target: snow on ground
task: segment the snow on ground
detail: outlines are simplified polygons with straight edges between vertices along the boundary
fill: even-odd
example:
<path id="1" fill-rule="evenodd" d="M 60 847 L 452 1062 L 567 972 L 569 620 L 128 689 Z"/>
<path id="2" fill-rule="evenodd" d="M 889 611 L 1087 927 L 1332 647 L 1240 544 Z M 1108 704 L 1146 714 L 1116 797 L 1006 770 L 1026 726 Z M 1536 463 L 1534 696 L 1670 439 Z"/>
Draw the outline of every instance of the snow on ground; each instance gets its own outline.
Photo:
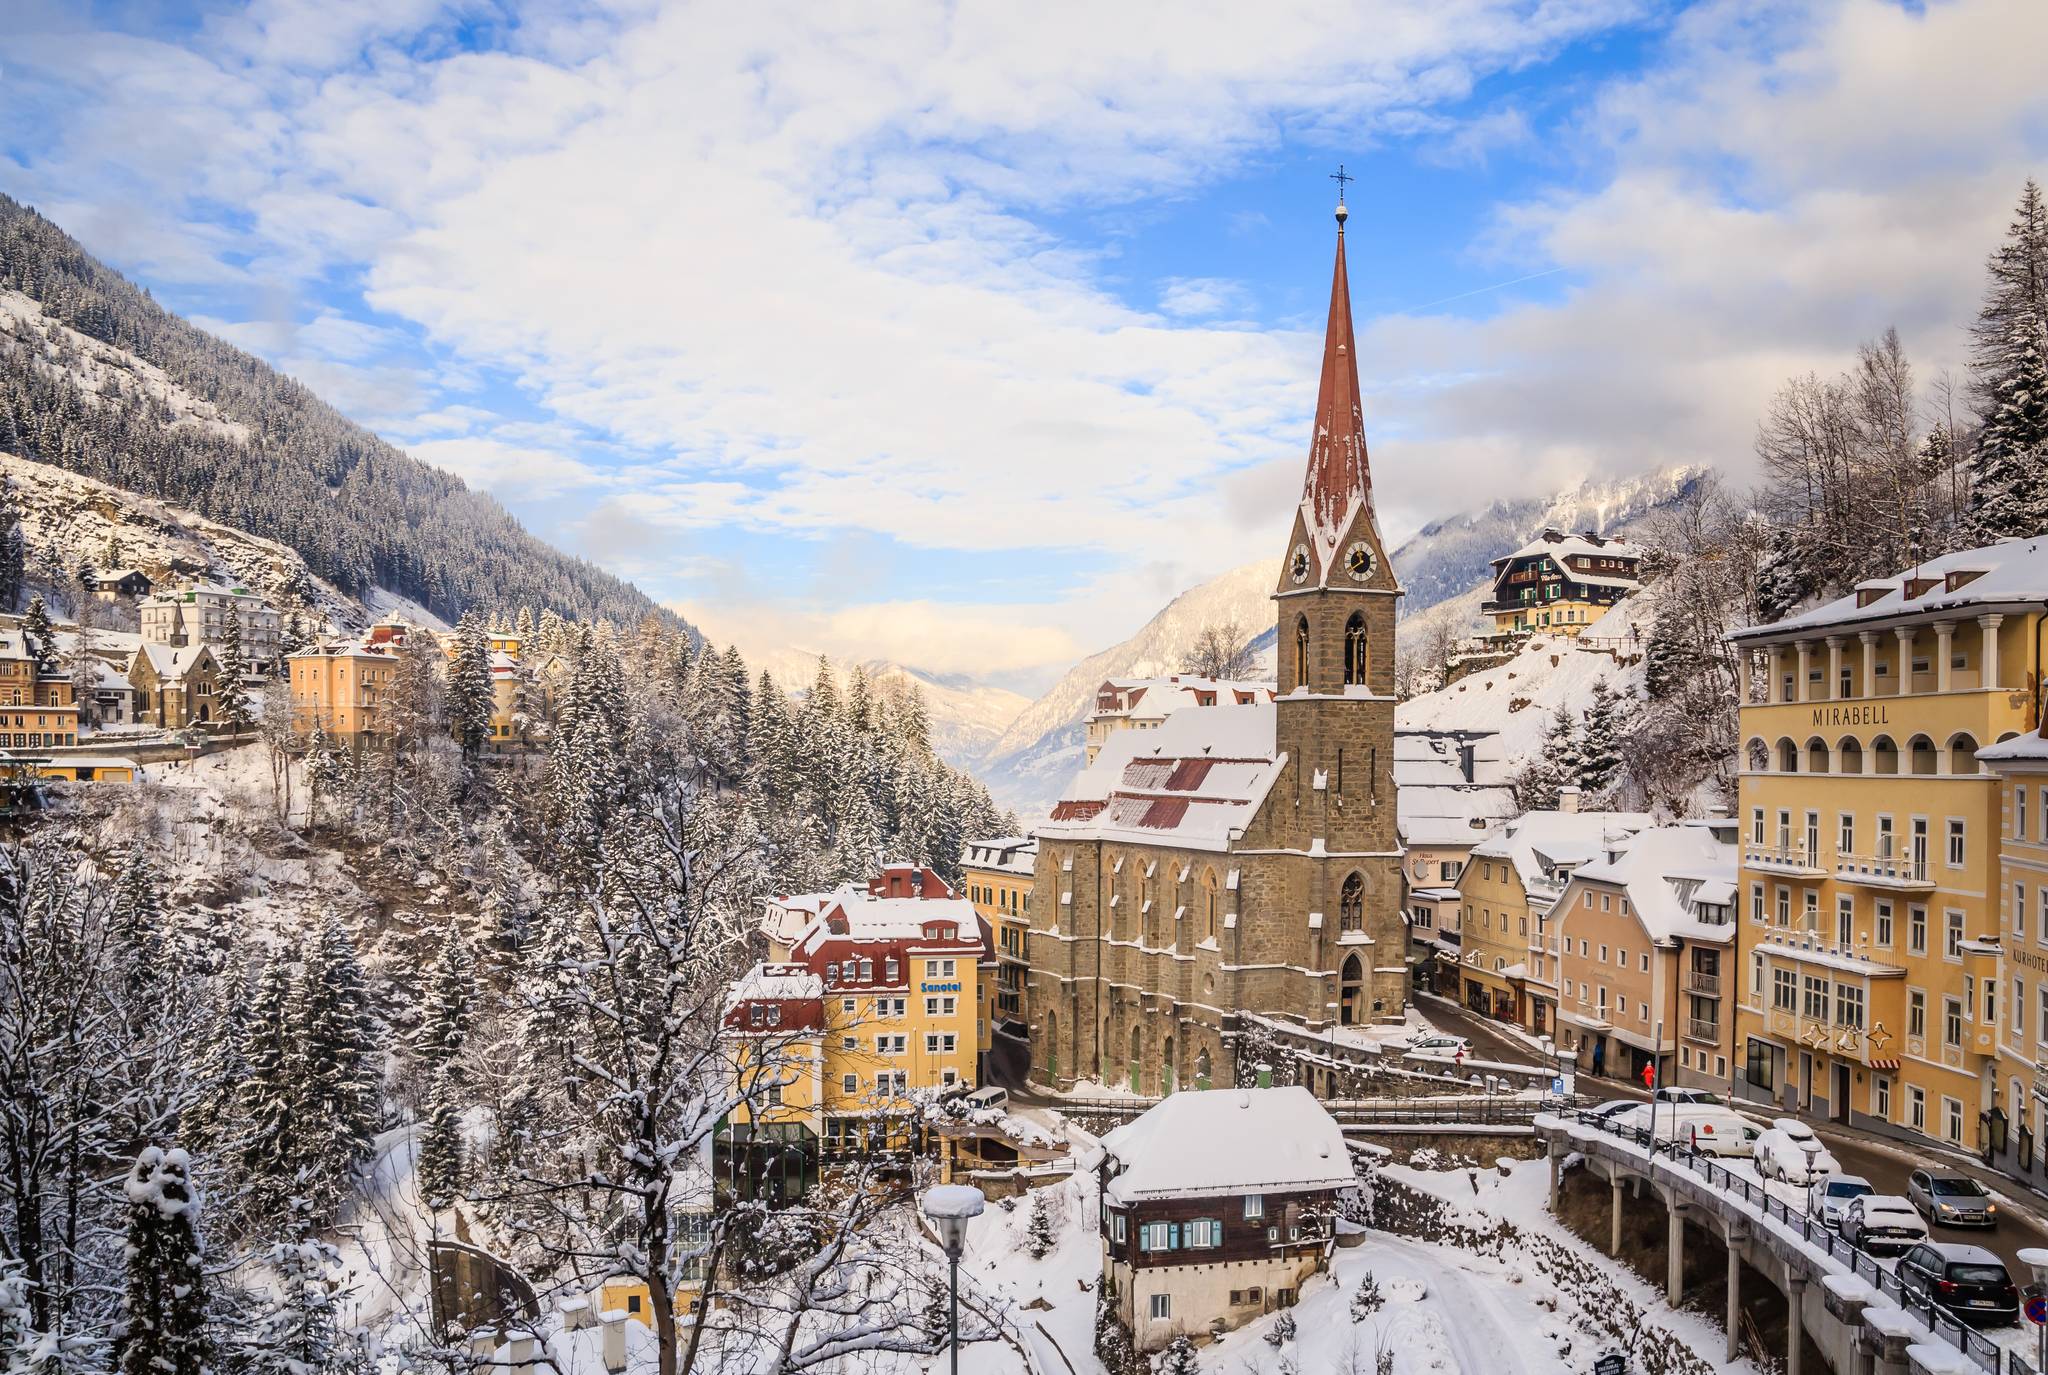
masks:
<path id="1" fill-rule="evenodd" d="M 1463 678 L 1439 690 L 1412 698 L 1396 707 L 1397 728 L 1487 730 L 1500 732 L 1501 753 L 1512 769 L 1538 753 L 1554 710 L 1562 705 L 1579 714 L 1591 703 L 1594 683 L 1605 680 L 1612 687 L 1634 693 L 1641 686 L 1641 663 L 1623 667 L 1613 654 L 1586 647 L 1568 636 L 1536 634 L 1507 662 Z M 1616 639 L 1627 642 L 1634 633 L 1646 638 L 1655 607 L 1654 592 L 1646 590 L 1623 600 L 1585 630 L 1585 639 Z"/>
<path id="2" fill-rule="evenodd" d="M 380 587 L 372 587 L 364 600 L 365 608 L 372 617 L 379 620 L 397 618 L 416 626 L 436 632 L 443 632 L 453 629 L 449 624 L 419 603 L 399 593 Z"/>

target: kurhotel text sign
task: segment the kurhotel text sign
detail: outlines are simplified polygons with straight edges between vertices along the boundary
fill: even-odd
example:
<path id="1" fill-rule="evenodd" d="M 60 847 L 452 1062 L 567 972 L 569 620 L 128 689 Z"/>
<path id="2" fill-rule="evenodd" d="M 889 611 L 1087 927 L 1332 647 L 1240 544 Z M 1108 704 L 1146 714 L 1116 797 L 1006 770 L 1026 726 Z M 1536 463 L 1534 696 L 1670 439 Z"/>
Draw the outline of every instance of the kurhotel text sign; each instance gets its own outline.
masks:
<path id="1" fill-rule="evenodd" d="M 1816 707 L 1813 711 L 1812 725 L 1817 726 L 1865 726 L 1889 724 L 1887 707 L 1883 705 Z"/>

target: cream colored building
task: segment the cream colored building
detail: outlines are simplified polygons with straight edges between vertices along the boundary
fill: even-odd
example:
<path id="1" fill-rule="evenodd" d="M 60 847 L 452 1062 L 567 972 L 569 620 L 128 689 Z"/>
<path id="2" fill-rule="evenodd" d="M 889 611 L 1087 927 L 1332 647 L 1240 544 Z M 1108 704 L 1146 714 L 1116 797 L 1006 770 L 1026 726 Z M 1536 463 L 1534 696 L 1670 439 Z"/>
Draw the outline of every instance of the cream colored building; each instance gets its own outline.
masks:
<path id="1" fill-rule="evenodd" d="M 1498 733 L 1489 731 L 1396 729 L 1394 775 L 1397 792 L 1397 828 L 1402 853 L 1403 905 L 1410 938 L 1408 955 L 1418 987 L 1435 990 L 1439 972 L 1444 975 L 1448 996 L 1459 997 L 1455 967 L 1461 936 L 1459 882 L 1472 851 L 1496 824 L 1515 814 L 1511 775 L 1501 754 Z"/>
<path id="2" fill-rule="evenodd" d="M 2048 541 L 2036 539 L 1947 554 L 1798 616 L 1735 633 L 1744 669 L 1739 820 L 1743 824 L 1737 1092 L 1838 1120 L 1978 1148 L 2000 1100 L 1998 1050 L 2007 976 L 2001 954 L 1998 785 L 1978 764 L 1977 750 L 2037 726 L 2029 682 L 2048 582 Z"/>
<path id="3" fill-rule="evenodd" d="M 1027 835 L 968 841 L 963 862 L 963 884 L 970 902 L 995 932 L 997 971 L 995 1016 L 998 1022 L 1023 1023 L 1027 1015 L 1025 1000 L 1029 962 L 1030 908 L 1037 851 L 1036 841 Z"/>
<path id="4" fill-rule="evenodd" d="M 1735 940 L 1734 903 L 1738 859 L 1735 822 L 1724 819 L 1651 827 L 1626 835 L 1609 835 L 1597 857 L 1577 867 L 1545 923 L 1545 936 L 1555 942 L 1561 1008 L 1557 1046 L 1575 1053 L 1580 1069 L 1588 1073 L 1635 1080 L 1654 1062 L 1659 1084 L 1724 1085 L 1729 1075 L 1732 1029 L 1727 1003 Z"/>
<path id="5" fill-rule="evenodd" d="M 1472 852 L 1459 879 L 1461 940 L 1457 960 L 1460 1000 L 1474 1011 L 1522 1026 L 1539 1035 L 1555 1034 L 1559 1000 L 1557 940 L 1543 925 L 1578 867 L 1601 856 L 1609 842 L 1649 826 L 1651 818 L 1643 812 L 1579 812 L 1576 789 L 1566 789 L 1560 810 L 1528 812 L 1495 826 Z"/>
<path id="6" fill-rule="evenodd" d="M 2048 1036 L 2048 739 L 2036 730 L 1981 750 L 1979 761 L 1997 775 L 2000 796 L 1999 887 L 2001 905 L 2001 957 L 2007 1014 L 1999 1027 L 1992 1149 L 1994 1164 L 2038 1188 L 2048 1188 Z"/>
<path id="7" fill-rule="evenodd" d="M 206 645 L 220 652 L 231 620 L 239 623 L 244 662 L 257 667 L 275 662 L 281 650 L 282 615 L 259 596 L 243 588 L 211 583 L 195 582 L 145 598 L 139 606 L 140 627 L 145 640 L 180 647 Z"/>
<path id="8" fill-rule="evenodd" d="M 1249 704 L 1273 699 L 1274 688 L 1272 683 L 1215 679 L 1191 675 L 1171 675 L 1163 677 L 1104 681 L 1097 690 L 1094 707 L 1084 720 L 1086 763 L 1093 765 L 1104 743 L 1120 730 L 1155 730 L 1172 711 L 1185 707 Z"/>

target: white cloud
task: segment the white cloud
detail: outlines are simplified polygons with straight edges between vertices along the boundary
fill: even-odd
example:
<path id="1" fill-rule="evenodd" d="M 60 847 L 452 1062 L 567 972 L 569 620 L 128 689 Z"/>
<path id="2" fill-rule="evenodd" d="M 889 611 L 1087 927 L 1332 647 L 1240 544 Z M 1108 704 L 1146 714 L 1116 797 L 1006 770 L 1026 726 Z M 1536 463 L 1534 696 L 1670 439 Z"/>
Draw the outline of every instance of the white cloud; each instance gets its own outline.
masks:
<path id="1" fill-rule="evenodd" d="M 1078 641 L 1060 617 L 1063 608 L 1006 604 L 979 605 L 908 598 L 820 610 L 784 602 L 722 601 L 716 604 L 678 606 L 716 643 L 738 643 L 751 658 L 773 650 L 795 648 L 846 663 L 878 659 L 912 666 L 934 674 L 967 674 L 976 678 L 1008 681 L 1061 669 L 1100 646 Z"/>
<path id="2" fill-rule="evenodd" d="M 1925 368 L 1956 361 L 1980 266 L 2022 178 L 2048 150 L 2037 56 L 2048 44 L 2048 9 L 2033 0 L 1960 0 L 1916 10 L 1860 0 L 1697 4 L 1674 21 L 1648 71 L 1596 89 L 1564 119 L 1532 102 L 1459 118 L 1447 111 L 1489 73 L 1530 67 L 1563 43 L 1639 14 L 1632 0 L 1393 0 L 1347 8 L 993 7 L 672 7 L 537 15 L 502 53 L 393 42 L 443 22 L 428 6 L 395 0 L 375 8 L 264 4 L 188 49 L 77 29 L 60 11 L 0 42 L 17 85 L 0 115 L 77 106 L 25 177 L 59 219 L 147 271 L 233 283 L 360 273 L 373 307 L 422 329 L 436 352 L 429 375 L 378 371 L 379 336 L 320 321 L 280 336 L 264 323 L 233 325 L 438 461 L 518 502 L 582 495 L 582 549 L 659 584 L 695 533 L 714 526 L 829 538 L 870 531 L 930 549 L 1084 551 L 1113 570 L 1057 607 L 973 606 L 963 616 L 1021 636 L 1014 651 L 975 639 L 917 588 L 878 594 L 896 613 L 790 630 L 972 645 L 1004 662 L 1107 640 L 1151 612 L 1151 595 L 1265 552 L 1299 473 L 1319 333 L 1219 327 L 1250 308 L 1233 281 L 1163 280 L 1156 314 L 1127 308 L 1102 285 L 1105 261 L 1036 227 L 1038 211 L 1128 206 L 1224 177 L 1284 141 L 1418 138 L 1447 165 L 1477 165 L 1542 144 L 1559 189 L 1504 208 L 1473 254 L 1503 279 L 1560 269 L 1540 303 L 1510 287 L 1483 299 L 1488 314 L 1360 319 L 1377 488 L 1390 527 L 1581 477 L 1683 461 L 1742 467 L 1759 408 L 1788 372 L 1839 366 L 1857 341 L 1897 322 Z M 523 429 L 491 420 L 477 379 L 505 372 L 552 418 Z M 1232 242 L 1256 244 L 1270 214 L 1239 209 Z M 1308 299 L 1319 299 L 1326 259 L 1298 265 Z M 1145 278 L 1139 237 L 1114 268 Z M 213 222 L 222 204 L 250 217 L 233 232 Z"/>

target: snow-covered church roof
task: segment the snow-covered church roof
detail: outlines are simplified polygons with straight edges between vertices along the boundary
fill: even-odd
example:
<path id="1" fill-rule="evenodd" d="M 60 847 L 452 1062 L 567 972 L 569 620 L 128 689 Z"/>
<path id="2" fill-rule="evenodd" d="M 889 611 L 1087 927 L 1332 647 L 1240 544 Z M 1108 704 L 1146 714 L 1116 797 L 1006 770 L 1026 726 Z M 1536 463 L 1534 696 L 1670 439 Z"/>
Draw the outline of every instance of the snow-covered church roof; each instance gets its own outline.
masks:
<path id="1" fill-rule="evenodd" d="M 1323 1190 L 1354 1186 L 1357 1180 L 1341 1130 L 1326 1109 L 1303 1087 L 1198 1090 L 1177 1092 L 1102 1139 L 1104 1153 L 1122 1167 L 1105 1189 L 1112 1202 Z"/>
<path id="2" fill-rule="evenodd" d="M 1169 715 L 1156 730 L 1116 732 L 1103 746 L 1094 763 L 1075 776 L 1047 821 L 1035 830 L 1041 838 L 1092 838 L 1215 850 L 1226 850 L 1233 833 L 1250 824 L 1285 761 L 1276 748 L 1277 709 L 1270 701 L 1251 704 L 1184 708 Z"/>

